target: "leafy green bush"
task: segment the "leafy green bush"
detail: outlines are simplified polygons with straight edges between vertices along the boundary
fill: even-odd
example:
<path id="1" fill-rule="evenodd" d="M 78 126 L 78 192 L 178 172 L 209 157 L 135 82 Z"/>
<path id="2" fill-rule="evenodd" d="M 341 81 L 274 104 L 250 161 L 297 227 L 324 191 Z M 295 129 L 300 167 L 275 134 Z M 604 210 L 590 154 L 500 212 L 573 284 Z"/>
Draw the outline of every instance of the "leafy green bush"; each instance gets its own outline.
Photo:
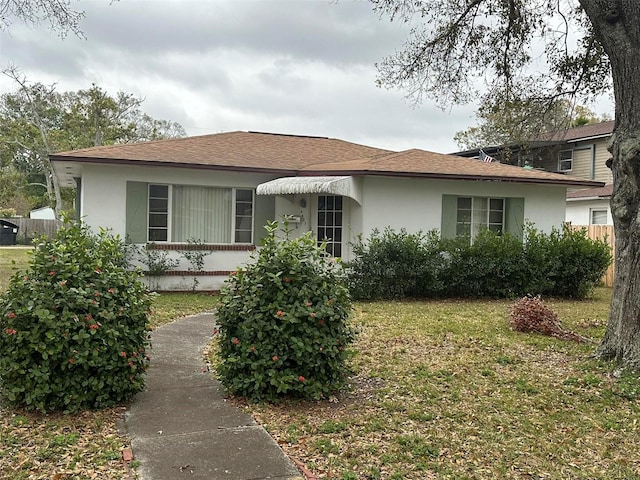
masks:
<path id="1" fill-rule="evenodd" d="M 58 410 L 73 411 L 111 406 L 129 398 L 144 387 L 144 373 L 148 364 L 146 352 L 148 334 L 147 321 L 151 303 L 144 286 L 138 281 L 139 274 L 125 269 L 123 241 L 103 231 L 95 235 L 83 224 L 66 222 L 53 240 L 41 238 L 27 270 L 13 275 L 8 288 L 0 298 L 0 390 L 3 397 L 14 405 L 42 411 Z"/>
<path id="2" fill-rule="evenodd" d="M 220 363 L 217 371 L 223 384 L 233 393 L 254 400 L 276 401 L 282 394 L 315 399 L 323 397 L 340 388 L 346 380 L 348 348 L 352 342 L 354 333 L 348 322 L 350 311 L 350 300 L 343 269 L 309 234 L 291 240 L 286 231 L 284 240 L 276 238 L 277 222 L 267 225 L 267 235 L 253 261 L 230 277 L 222 291 L 217 313 L 219 332 Z"/>
<path id="3" fill-rule="evenodd" d="M 525 254 L 526 262 L 529 267 L 529 278 L 537 281 L 539 292 L 526 292 L 573 298 L 585 298 L 601 280 L 612 260 L 610 246 L 604 241 L 588 239 L 586 229 L 575 230 L 565 224 L 562 229 L 553 229 L 551 233 L 547 235 L 531 230 L 527 233 L 527 241 L 525 245 Z M 535 285 L 529 285 L 530 289 Z"/>
<path id="4" fill-rule="evenodd" d="M 562 230 L 554 229 L 548 234 L 537 231 L 532 225 L 527 225 L 524 242 L 508 233 L 501 234 L 484 229 L 471 241 L 466 237 L 440 240 L 436 231 L 408 235 L 403 229 L 399 234 L 388 228 L 382 235 L 376 230 L 364 244 L 361 239 L 352 247 L 356 258 L 349 265 L 349 283 L 353 297 L 360 299 L 455 297 L 479 297 L 512 298 L 525 295 L 540 295 L 577 298 L 585 298 L 600 281 L 611 261 L 610 247 L 607 243 L 588 239 L 585 230 L 574 230 L 566 225 Z"/>
<path id="5" fill-rule="evenodd" d="M 364 244 L 361 236 L 353 246 L 355 259 L 347 265 L 349 276 L 349 284 L 353 298 L 364 299 L 387 299 L 438 296 L 443 288 L 439 275 L 440 271 L 446 262 L 440 251 L 439 236 L 435 230 L 425 234 L 421 232 L 410 234 L 403 228 L 399 233 L 387 227 L 382 234 L 375 229 Z"/>
<path id="6" fill-rule="evenodd" d="M 499 234 L 484 228 L 475 238 L 471 245 L 467 237 L 440 240 L 440 248 L 449 260 L 446 268 L 441 270 L 440 279 L 445 287 L 442 294 L 448 297 L 512 297 L 520 294 L 525 281 L 523 251 L 522 241 L 509 233 Z"/>

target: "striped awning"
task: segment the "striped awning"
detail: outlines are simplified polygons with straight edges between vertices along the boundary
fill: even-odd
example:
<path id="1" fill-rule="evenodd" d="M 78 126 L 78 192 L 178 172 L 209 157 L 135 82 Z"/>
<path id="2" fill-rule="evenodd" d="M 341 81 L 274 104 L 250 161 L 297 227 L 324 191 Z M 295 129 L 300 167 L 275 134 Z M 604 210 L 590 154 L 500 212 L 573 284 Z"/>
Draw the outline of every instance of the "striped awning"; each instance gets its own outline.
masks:
<path id="1" fill-rule="evenodd" d="M 344 196 L 349 197 L 361 204 L 360 191 L 354 178 L 350 176 L 311 176 L 309 177 L 286 177 L 280 178 L 258 185 L 256 191 L 257 195 L 285 195 L 308 194 L 327 194 Z"/>

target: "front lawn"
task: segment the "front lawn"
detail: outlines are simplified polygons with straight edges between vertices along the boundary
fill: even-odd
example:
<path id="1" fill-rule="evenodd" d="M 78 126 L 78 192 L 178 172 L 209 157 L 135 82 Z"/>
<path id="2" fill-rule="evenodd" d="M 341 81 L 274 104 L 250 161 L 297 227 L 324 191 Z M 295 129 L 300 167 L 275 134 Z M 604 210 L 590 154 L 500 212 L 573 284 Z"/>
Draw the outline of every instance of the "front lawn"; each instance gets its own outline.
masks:
<path id="1" fill-rule="evenodd" d="M 253 405 L 247 407 L 292 456 L 302 461 L 318 478 L 352 479 L 505 478 L 640 478 L 640 455 L 637 451 L 640 387 L 635 377 L 611 378 L 609 367 L 588 359 L 596 345 L 579 345 L 548 338 L 511 332 L 506 323 L 511 301 L 430 301 L 356 303 L 354 321 L 360 330 L 353 365 L 355 372 L 351 391 L 324 402 L 285 402 L 277 406 Z M 120 408 L 72 415 L 42 415 L 0 408 L 0 478 L 23 479 L 126 479 L 131 473 L 120 459 L 120 451 L 130 443 L 115 427 L 124 410 Z M 549 301 L 569 330 L 599 339 L 606 323 L 610 289 L 597 289 L 594 299 L 583 301 Z M 208 295 L 162 294 L 156 296 L 151 324 L 157 326 L 184 315 L 213 310 L 215 298 Z M 0 291 L 5 289 L 17 250 L 0 248 Z"/>
<path id="2" fill-rule="evenodd" d="M 287 401 L 279 405 L 250 405 L 246 407 L 262 423 L 290 455 L 302 461 L 316 476 L 339 479 L 518 478 L 640 478 L 640 454 L 637 449 L 640 414 L 640 383 L 633 377 L 612 378 L 609 367 L 589 359 L 596 344 L 576 344 L 535 335 L 511 332 L 506 322 L 511 301 L 425 301 L 396 303 L 385 302 L 357 304 L 355 320 L 361 331 L 356 346 L 352 391 L 324 403 Z M 567 328 L 588 337 L 601 338 L 606 320 L 611 290 L 598 288 L 594 300 L 580 301 L 549 301 Z"/>

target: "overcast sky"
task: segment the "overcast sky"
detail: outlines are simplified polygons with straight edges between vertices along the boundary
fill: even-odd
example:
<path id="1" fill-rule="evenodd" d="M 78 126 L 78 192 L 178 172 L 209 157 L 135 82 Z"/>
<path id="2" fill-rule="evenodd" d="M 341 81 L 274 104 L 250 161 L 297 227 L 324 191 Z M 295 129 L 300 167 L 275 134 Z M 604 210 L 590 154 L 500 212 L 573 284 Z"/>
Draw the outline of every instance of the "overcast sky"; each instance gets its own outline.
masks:
<path id="1" fill-rule="evenodd" d="M 8 31 L 0 31 L 0 68 L 12 64 L 20 68 L 30 81 L 56 85 L 59 92 L 89 88 L 93 82 L 112 94 L 121 91 L 145 98 L 142 109 L 153 117 L 179 122 L 192 135 L 241 130 L 333 137 L 378 147 L 399 150 L 414 148 L 446 153 L 459 150 L 453 139 L 455 133 L 475 124 L 474 104 L 443 111 L 427 102 L 415 108 L 406 101 L 401 91 L 389 91 L 375 86 L 375 62 L 401 48 L 409 27 L 378 17 L 367 0 L 124 0 L 110 4 L 108 0 L 82 0 L 72 5 L 87 12 L 81 27 L 87 39 L 80 39 L 70 34 L 64 40 L 44 27 L 30 28 L 16 21 Z M 0 78 L 0 93 L 16 90 L 8 78 Z"/>

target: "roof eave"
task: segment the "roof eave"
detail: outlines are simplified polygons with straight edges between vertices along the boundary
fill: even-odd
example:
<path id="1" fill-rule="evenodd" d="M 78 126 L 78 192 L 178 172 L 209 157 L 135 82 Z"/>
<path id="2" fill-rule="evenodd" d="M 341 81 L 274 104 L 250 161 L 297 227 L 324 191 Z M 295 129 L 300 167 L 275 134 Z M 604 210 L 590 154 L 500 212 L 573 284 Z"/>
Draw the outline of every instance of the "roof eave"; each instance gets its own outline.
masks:
<path id="1" fill-rule="evenodd" d="M 200 164 L 181 162 L 169 162 L 163 161 L 122 159 L 102 158 L 76 157 L 71 157 L 55 155 L 51 155 L 49 159 L 53 162 L 59 161 L 62 162 L 73 162 L 85 164 L 120 165 L 118 166 L 126 165 L 130 166 L 149 167 L 182 168 L 204 170 L 231 171 L 255 173 L 276 174 L 295 175 L 297 170 L 286 169 L 255 167 L 250 167 L 208 164 Z"/>
<path id="2" fill-rule="evenodd" d="M 564 180 L 502 176 L 481 176 L 469 174 L 453 174 L 431 173 L 407 172 L 383 171 L 359 170 L 319 170 L 317 171 L 305 170 L 298 175 L 303 176 L 327 175 L 332 176 L 361 176 L 365 175 L 419 178 L 427 178 L 439 180 L 464 180 L 517 183 L 536 184 L 547 184 L 560 185 L 568 187 L 580 186 L 593 187 L 600 187 L 604 186 L 604 182 L 599 182 L 587 180 Z"/>

